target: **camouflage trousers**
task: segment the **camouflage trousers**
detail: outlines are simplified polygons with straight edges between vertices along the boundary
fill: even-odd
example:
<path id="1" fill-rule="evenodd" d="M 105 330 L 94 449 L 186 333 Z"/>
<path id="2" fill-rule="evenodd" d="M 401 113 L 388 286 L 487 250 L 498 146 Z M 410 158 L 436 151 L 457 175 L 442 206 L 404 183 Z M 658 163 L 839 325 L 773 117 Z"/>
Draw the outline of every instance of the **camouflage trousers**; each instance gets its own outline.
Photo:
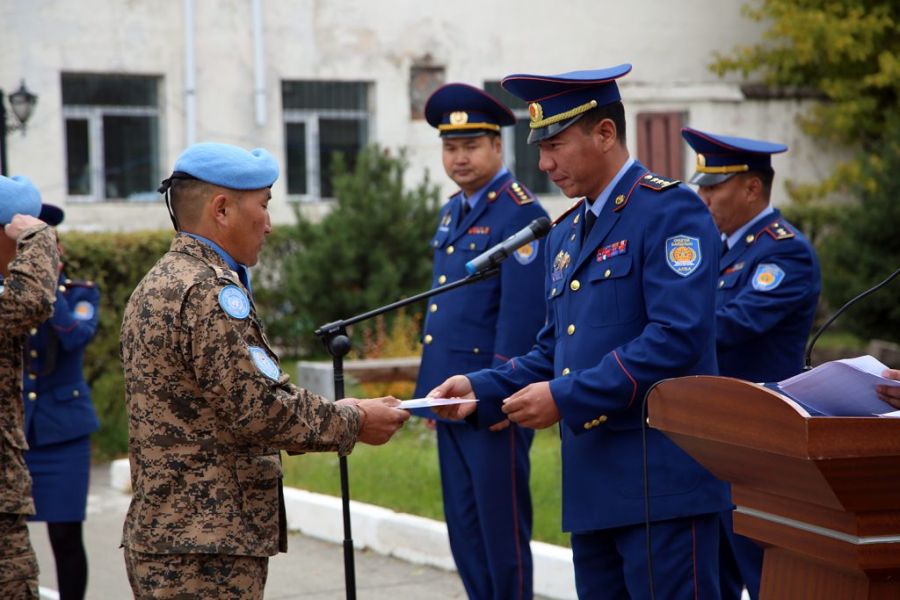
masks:
<path id="1" fill-rule="evenodd" d="M 0 598 L 7 600 L 35 600 L 39 599 L 38 590 L 38 566 L 35 554 L 31 545 L 26 520 L 26 515 L 0 513 Z"/>
<path id="2" fill-rule="evenodd" d="M 138 552 L 125 547 L 124 552 L 127 575 L 136 600 L 190 600 L 197 599 L 238 600 L 262 600 L 268 569 L 268 557 L 204 554 L 157 554 Z"/>

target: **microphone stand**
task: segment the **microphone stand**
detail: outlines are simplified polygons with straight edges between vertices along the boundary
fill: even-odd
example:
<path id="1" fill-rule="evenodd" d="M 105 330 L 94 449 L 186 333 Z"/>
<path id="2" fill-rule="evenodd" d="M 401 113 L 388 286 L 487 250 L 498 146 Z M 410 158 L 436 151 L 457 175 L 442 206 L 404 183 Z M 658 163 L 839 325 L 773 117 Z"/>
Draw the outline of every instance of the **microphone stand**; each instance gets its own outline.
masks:
<path id="1" fill-rule="evenodd" d="M 335 400 L 344 398 L 344 383 L 343 364 L 344 356 L 349 353 L 352 343 L 347 333 L 347 327 L 354 324 L 435 295 L 496 276 L 499 272 L 499 267 L 495 267 L 470 275 L 461 279 L 346 319 L 336 321 L 323 325 L 314 332 L 323 342 L 333 361 Z M 356 600 L 354 553 L 351 529 L 348 465 L 346 456 L 340 456 L 339 460 L 344 538 L 343 544 L 346 596 L 347 600 Z"/>
<path id="2" fill-rule="evenodd" d="M 890 282 L 900 273 L 900 269 L 896 269 L 892 274 L 882 281 L 861 293 L 847 302 L 826 321 L 818 330 L 809 342 L 805 351 L 804 364 L 804 372 L 812 369 L 811 361 L 812 359 L 811 354 L 814 346 L 821 335 L 843 312 L 859 301 L 878 290 Z"/>

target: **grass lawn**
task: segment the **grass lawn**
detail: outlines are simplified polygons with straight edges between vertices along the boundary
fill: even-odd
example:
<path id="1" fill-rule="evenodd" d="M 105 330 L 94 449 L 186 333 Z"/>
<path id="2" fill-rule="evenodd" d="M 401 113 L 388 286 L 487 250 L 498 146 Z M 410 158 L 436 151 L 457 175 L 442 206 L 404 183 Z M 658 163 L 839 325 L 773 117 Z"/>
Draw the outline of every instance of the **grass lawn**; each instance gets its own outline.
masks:
<path id="1" fill-rule="evenodd" d="M 442 501 L 436 444 L 436 433 L 426 428 L 423 419 L 413 417 L 388 444 L 377 447 L 358 444 L 349 458 L 350 491 L 352 499 L 434 519 L 443 520 Z M 555 544 L 569 546 L 568 535 L 561 532 L 560 513 L 560 455 L 558 430 L 554 427 L 537 433 L 531 451 L 531 487 L 534 510 L 534 526 L 533 539 Z M 340 496 L 338 460 L 335 454 L 308 454 L 294 457 L 284 456 L 285 484 L 315 492 Z"/>

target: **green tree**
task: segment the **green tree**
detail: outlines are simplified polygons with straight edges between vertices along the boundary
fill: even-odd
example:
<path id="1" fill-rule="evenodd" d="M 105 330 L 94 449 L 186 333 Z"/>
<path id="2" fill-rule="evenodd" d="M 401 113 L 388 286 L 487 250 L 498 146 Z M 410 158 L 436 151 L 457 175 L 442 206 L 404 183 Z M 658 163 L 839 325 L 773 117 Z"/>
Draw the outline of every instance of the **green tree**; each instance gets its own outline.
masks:
<path id="1" fill-rule="evenodd" d="M 900 118 L 895 118 L 885 126 L 886 140 L 881 149 L 878 162 L 864 166 L 864 180 L 874 185 L 858 185 L 859 200 L 843 208 L 838 214 L 830 235 L 826 235 L 818 247 L 823 266 L 823 293 L 831 306 L 838 307 L 858 293 L 884 279 L 900 266 L 900 238 L 897 234 L 897 225 L 900 221 L 900 179 L 896 175 L 900 170 Z M 852 308 L 842 317 L 843 327 L 863 339 L 877 338 L 900 342 L 900 280 L 895 279 L 888 287 L 865 299 L 863 303 Z"/>
<path id="2" fill-rule="evenodd" d="M 900 182 L 895 175 L 900 167 L 900 3 L 895 0 L 754 0 L 743 8 L 748 17 L 767 26 L 759 43 L 718 55 L 710 68 L 721 75 L 735 71 L 746 77 L 761 77 L 765 84 L 782 90 L 799 91 L 819 99 L 800 120 L 801 128 L 826 146 L 848 150 L 850 158 L 839 164 L 823 182 L 790 188 L 795 203 L 784 211 L 808 233 L 819 249 L 823 275 L 823 295 L 827 305 L 834 308 L 883 279 L 900 265 L 900 241 L 895 232 L 900 212 Z M 896 300 L 896 282 L 841 318 L 840 326 L 863 338 L 875 337 L 900 341 L 900 304 Z M 838 189 L 849 194 L 851 201 L 839 203 L 817 200 Z"/>
<path id="3" fill-rule="evenodd" d="M 840 164 L 826 180 L 819 185 L 797 187 L 792 194 L 795 198 L 804 200 L 847 186 L 860 186 L 873 193 L 876 180 L 866 179 L 873 169 L 879 169 L 881 147 L 887 134 L 886 124 L 900 112 L 900 3 L 895 0 L 756 0 L 743 8 L 749 19 L 769 25 L 760 43 L 747 47 L 739 47 L 726 54 L 718 54 L 711 68 L 720 75 L 730 72 L 761 76 L 771 87 L 806 90 L 821 98 L 801 120 L 802 129 L 823 142 L 856 150 L 854 158 Z"/>
<path id="4" fill-rule="evenodd" d="M 439 191 L 427 176 L 412 189 L 406 189 L 404 181 L 408 163 L 403 154 L 396 157 L 376 147 L 369 147 L 359 154 L 351 171 L 340 154 L 334 160 L 333 185 L 336 200 L 332 210 L 317 224 L 299 214 L 296 226 L 288 228 L 287 238 L 278 244 L 280 266 L 257 303 L 266 302 L 267 327 L 278 345 L 292 354 L 321 350 L 312 332 L 316 327 L 330 321 L 349 317 L 427 288 L 430 282 L 431 258 L 427 248 L 437 220 Z"/>

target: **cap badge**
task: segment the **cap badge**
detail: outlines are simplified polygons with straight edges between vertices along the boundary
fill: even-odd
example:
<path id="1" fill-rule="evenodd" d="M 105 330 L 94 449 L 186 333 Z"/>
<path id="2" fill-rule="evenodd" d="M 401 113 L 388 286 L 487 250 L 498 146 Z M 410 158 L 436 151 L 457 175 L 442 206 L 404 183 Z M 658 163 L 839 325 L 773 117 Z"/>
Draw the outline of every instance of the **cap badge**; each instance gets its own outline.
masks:
<path id="1" fill-rule="evenodd" d="M 462 125 L 467 123 L 469 118 L 468 113 L 464 111 L 455 111 L 450 113 L 449 118 L 449 122 L 453 125 Z"/>
<path id="2" fill-rule="evenodd" d="M 529 109 L 530 119 L 532 123 L 536 123 L 542 121 L 544 117 L 543 112 L 542 106 L 538 103 L 534 102 L 534 103 L 529 104 Z"/>

